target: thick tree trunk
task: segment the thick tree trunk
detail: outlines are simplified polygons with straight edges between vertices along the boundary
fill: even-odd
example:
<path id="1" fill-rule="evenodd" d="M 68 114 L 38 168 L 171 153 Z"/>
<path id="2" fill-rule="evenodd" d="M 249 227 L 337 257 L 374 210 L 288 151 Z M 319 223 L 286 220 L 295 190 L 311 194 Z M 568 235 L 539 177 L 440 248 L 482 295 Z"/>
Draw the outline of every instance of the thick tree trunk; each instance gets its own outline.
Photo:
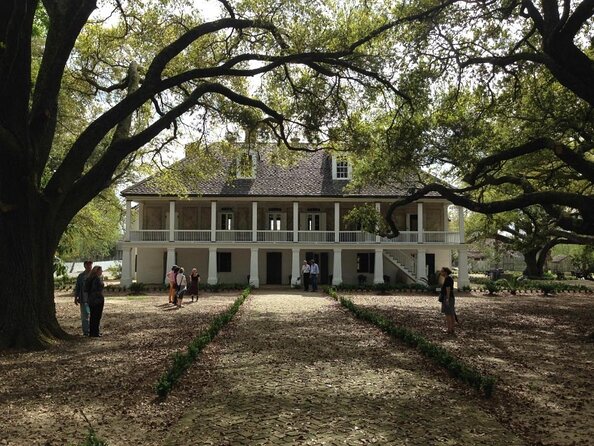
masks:
<path id="1" fill-rule="evenodd" d="M 532 250 L 523 253 L 524 259 L 526 264 L 526 268 L 524 274 L 529 277 L 542 277 L 543 273 L 543 268 L 544 264 L 538 261 L 538 257 L 539 251 L 537 250 Z"/>
<path id="2" fill-rule="evenodd" d="M 56 244 L 54 233 L 51 227 L 51 215 L 46 206 L 40 206 L 40 200 L 35 198 L 28 199 L 26 191 L 22 191 L 16 208 L 6 209 L 0 214 L 0 275 L 2 282 L 0 289 L 0 349 L 40 349 L 48 346 L 56 339 L 68 336 L 61 328 L 56 318 L 55 310 L 53 280 L 53 260 Z"/>

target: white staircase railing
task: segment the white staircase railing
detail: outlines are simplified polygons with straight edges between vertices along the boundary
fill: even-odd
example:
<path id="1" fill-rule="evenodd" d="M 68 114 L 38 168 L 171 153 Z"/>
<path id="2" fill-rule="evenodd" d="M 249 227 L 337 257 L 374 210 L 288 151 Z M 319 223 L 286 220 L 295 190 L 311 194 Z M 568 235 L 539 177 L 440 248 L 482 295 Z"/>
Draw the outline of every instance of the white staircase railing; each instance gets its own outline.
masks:
<path id="1" fill-rule="evenodd" d="M 403 272 L 407 276 L 414 281 L 417 282 L 416 271 L 416 259 L 412 255 L 400 250 L 390 250 L 388 251 L 384 251 L 384 256 Z"/>

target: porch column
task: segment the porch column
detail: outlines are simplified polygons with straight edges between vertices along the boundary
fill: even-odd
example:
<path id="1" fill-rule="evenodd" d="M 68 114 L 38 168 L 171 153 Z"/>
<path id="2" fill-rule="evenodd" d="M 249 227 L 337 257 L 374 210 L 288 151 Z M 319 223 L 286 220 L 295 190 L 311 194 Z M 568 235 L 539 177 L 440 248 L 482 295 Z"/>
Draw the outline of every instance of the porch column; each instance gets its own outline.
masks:
<path id="1" fill-rule="evenodd" d="M 169 202 L 169 241 L 171 242 L 175 241 L 175 209 L 175 200 L 174 202 L 173 200 Z"/>
<path id="2" fill-rule="evenodd" d="M 167 248 L 166 267 L 166 272 L 170 272 L 168 271 L 171 270 L 171 267 L 176 264 L 176 253 L 175 248 Z"/>
<path id="3" fill-rule="evenodd" d="M 333 270 L 332 285 L 334 286 L 342 284 L 343 280 L 342 279 L 342 248 L 334 248 L 333 253 Z"/>
<path id="4" fill-rule="evenodd" d="M 217 247 L 209 247 L 208 273 L 207 283 L 210 285 L 216 285 L 218 282 L 217 259 Z"/>
<path id="5" fill-rule="evenodd" d="M 250 267 L 250 278 L 249 282 L 252 287 L 259 288 L 259 277 L 258 258 L 259 248 L 251 248 Z"/>
<path id="6" fill-rule="evenodd" d="M 381 203 L 377 202 L 375 204 L 375 209 L 378 214 L 378 215 L 381 219 Z M 381 242 L 381 237 L 378 233 L 375 240 L 377 244 Z M 379 227 L 375 229 L 379 231 Z"/>
<path id="7" fill-rule="evenodd" d="M 464 213 L 464 209 L 462 206 L 458 206 L 458 211 L 459 231 L 460 243 L 465 243 L 465 230 Z"/>
<path id="8" fill-rule="evenodd" d="M 426 251 L 424 250 L 419 250 L 421 249 L 417 250 L 417 280 L 427 279 L 426 268 Z"/>
<path id="9" fill-rule="evenodd" d="M 379 248 L 375 250 L 375 258 L 374 275 L 373 284 L 383 284 L 384 282 L 383 253 L 383 249 Z"/>
<path id="10" fill-rule="evenodd" d="M 417 222 L 418 228 L 417 227 L 418 232 L 418 243 L 423 243 L 424 241 L 424 222 L 423 207 L 423 203 L 418 201 L 417 206 L 417 216 L 418 224 Z"/>
<path id="11" fill-rule="evenodd" d="M 138 206 L 138 229 L 140 230 L 144 229 L 143 225 L 144 215 L 144 205 L 143 203 L 139 203 Z"/>
<path id="12" fill-rule="evenodd" d="M 258 240 L 257 235 L 257 222 L 258 204 L 256 201 L 252 202 L 252 241 L 255 242 Z"/>
<path id="13" fill-rule="evenodd" d="M 126 214 L 125 219 L 126 217 L 125 226 L 125 235 L 124 240 L 126 241 L 130 241 L 131 221 L 131 201 L 127 199 L 126 202 Z"/>
<path id="14" fill-rule="evenodd" d="M 125 287 L 129 287 L 132 282 L 131 265 L 132 252 L 132 248 L 124 248 L 122 254 L 122 272 L 121 274 L 120 285 Z"/>
<path id="15" fill-rule="evenodd" d="M 299 203 L 297 202 L 293 202 L 293 242 L 298 242 L 298 238 L 299 218 Z"/>
<path id="16" fill-rule="evenodd" d="M 216 201 L 212 201 L 211 204 L 211 223 L 210 227 L 211 231 L 211 242 L 215 242 L 216 240 L 216 231 L 217 209 L 217 205 Z"/>
<path id="17" fill-rule="evenodd" d="M 464 287 L 470 285 L 468 269 L 468 260 L 467 249 L 460 249 L 458 252 L 458 290 Z"/>
<path id="18" fill-rule="evenodd" d="M 444 204 L 444 214 L 443 218 L 444 218 L 443 230 L 446 232 L 450 231 L 449 230 L 449 214 L 448 210 L 449 208 L 449 204 Z"/>
<path id="19" fill-rule="evenodd" d="M 335 201 L 334 206 L 334 242 L 338 243 L 340 240 L 340 203 Z"/>
<path id="20" fill-rule="evenodd" d="M 291 283 L 292 287 L 299 287 L 300 282 L 298 281 L 300 278 L 300 248 L 292 248 L 292 262 Z"/>

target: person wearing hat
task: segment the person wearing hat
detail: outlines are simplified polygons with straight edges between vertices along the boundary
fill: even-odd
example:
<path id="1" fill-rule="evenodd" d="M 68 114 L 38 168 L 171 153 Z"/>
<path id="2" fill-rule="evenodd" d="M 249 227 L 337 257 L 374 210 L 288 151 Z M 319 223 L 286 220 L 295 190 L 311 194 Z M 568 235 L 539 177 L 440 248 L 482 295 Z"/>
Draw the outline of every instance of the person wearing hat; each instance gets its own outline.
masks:
<path id="1" fill-rule="evenodd" d="M 317 291 L 317 287 L 318 277 L 320 272 L 318 264 L 316 263 L 315 259 L 312 259 L 310 265 L 310 280 L 311 284 L 312 292 L 316 292 Z"/>
<path id="2" fill-rule="evenodd" d="M 301 268 L 302 280 L 304 291 L 308 291 L 309 289 L 310 277 L 310 266 L 307 261 L 308 260 L 304 260 Z"/>
<path id="3" fill-rule="evenodd" d="M 171 269 L 167 274 L 166 279 L 168 281 L 169 285 L 169 302 L 170 304 L 174 304 L 175 300 L 175 295 L 177 291 L 177 287 L 176 276 L 179 269 L 178 265 L 173 265 Z"/>

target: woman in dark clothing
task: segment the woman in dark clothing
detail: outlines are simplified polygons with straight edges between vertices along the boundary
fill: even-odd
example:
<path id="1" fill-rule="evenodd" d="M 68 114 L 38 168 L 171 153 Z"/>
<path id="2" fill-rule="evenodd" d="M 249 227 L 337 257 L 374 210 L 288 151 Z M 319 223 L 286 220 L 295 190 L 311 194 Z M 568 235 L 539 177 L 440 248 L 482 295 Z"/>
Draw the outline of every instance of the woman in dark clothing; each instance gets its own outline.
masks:
<path id="1" fill-rule="evenodd" d="M 195 297 L 197 302 L 198 298 L 198 287 L 200 280 L 200 276 L 198 273 L 196 268 L 193 268 L 190 275 L 190 282 L 187 294 L 189 294 L 193 302 Z"/>
<path id="2" fill-rule="evenodd" d="M 102 278 L 102 268 L 99 266 L 94 266 L 85 282 L 85 290 L 88 294 L 88 302 L 90 310 L 89 331 L 89 337 L 97 337 L 101 336 L 99 332 L 99 327 L 104 305 L 104 301 L 103 290 L 104 286 Z"/>
<path id="3" fill-rule="evenodd" d="M 444 279 L 441 291 L 440 299 L 442 304 L 441 308 L 441 312 L 445 314 L 447 330 L 447 334 L 454 334 L 455 320 L 455 307 L 454 284 L 450 269 L 444 266 L 439 273 Z"/>

